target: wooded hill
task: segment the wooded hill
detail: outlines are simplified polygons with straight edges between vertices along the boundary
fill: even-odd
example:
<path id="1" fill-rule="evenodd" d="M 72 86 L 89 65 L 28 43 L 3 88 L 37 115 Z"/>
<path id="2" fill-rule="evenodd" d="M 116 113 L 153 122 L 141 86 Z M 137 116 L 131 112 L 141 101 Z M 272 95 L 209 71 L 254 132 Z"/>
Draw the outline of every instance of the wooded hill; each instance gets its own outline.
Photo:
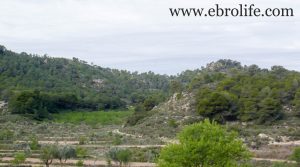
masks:
<path id="1" fill-rule="evenodd" d="M 148 99 L 155 105 L 167 96 L 169 88 L 169 77 L 164 75 L 159 75 L 152 72 L 143 73 L 131 72 L 124 70 L 119 70 L 107 68 L 103 68 L 95 65 L 90 65 L 83 61 L 73 58 L 72 60 L 63 58 L 53 58 L 46 55 L 42 56 L 23 53 L 17 53 L 7 50 L 4 46 L 0 46 L 0 89 L 1 99 L 12 102 L 12 111 L 19 113 L 28 113 L 33 114 L 42 110 L 49 110 L 49 112 L 57 112 L 62 109 L 70 109 L 83 108 L 93 110 L 125 108 L 127 104 L 131 105 Z"/>
<path id="2" fill-rule="evenodd" d="M 270 122 L 281 119 L 286 114 L 282 111 L 288 111 L 296 116 L 300 116 L 300 73 L 295 71 L 290 71 L 280 66 L 274 66 L 270 69 L 261 69 L 257 65 L 243 66 L 238 62 L 230 60 L 220 60 L 209 64 L 205 67 L 195 70 L 187 70 L 176 76 L 171 76 L 155 74 L 153 72 L 141 73 L 99 67 L 77 59 L 54 58 L 47 56 L 41 56 L 24 53 L 16 53 L 8 50 L 1 45 L 0 50 L 0 89 L 1 99 L 9 101 L 11 111 L 16 113 L 27 114 L 33 114 L 36 118 L 41 119 L 47 117 L 48 113 L 58 112 L 67 109 L 76 109 L 80 108 L 92 110 L 112 109 L 123 108 L 129 105 L 136 106 L 136 113 L 132 119 L 138 119 L 150 110 L 173 94 L 178 93 L 178 99 L 183 92 L 189 92 L 195 94 L 195 109 L 200 115 L 214 119 L 220 122 L 235 120 L 248 121 L 256 121 L 260 123 Z"/>

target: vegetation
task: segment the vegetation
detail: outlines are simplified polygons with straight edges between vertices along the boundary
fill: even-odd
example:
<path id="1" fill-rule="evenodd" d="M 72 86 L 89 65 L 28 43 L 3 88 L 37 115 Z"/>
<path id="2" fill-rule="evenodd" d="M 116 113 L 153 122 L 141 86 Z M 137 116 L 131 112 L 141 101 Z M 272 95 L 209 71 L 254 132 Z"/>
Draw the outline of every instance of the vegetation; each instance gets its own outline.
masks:
<path id="1" fill-rule="evenodd" d="M 158 163 L 160 167 L 179 167 L 183 166 L 188 167 L 198 166 L 205 167 L 222 167 L 226 166 L 230 167 L 235 166 L 240 166 L 240 162 L 242 165 L 248 159 L 250 155 L 246 148 L 244 147 L 242 142 L 237 138 L 237 134 L 233 132 L 229 132 L 225 129 L 218 125 L 214 122 L 210 123 L 209 120 L 204 120 L 206 121 L 200 123 L 191 125 L 185 128 L 179 135 L 180 144 L 171 144 L 164 148 L 162 150 L 159 157 Z"/>
<path id="2" fill-rule="evenodd" d="M 42 151 L 40 155 L 40 158 L 46 166 L 47 167 L 49 167 L 50 164 L 52 164 L 53 160 L 55 157 L 57 149 L 57 147 L 53 145 L 46 145 L 48 146 L 44 146 L 42 149 Z"/>
<path id="3" fill-rule="evenodd" d="M 300 73 L 293 71 L 289 71 L 280 66 L 273 66 L 271 70 L 261 69 L 255 65 L 242 67 L 238 62 L 227 60 L 220 60 L 204 69 L 195 77 L 193 79 L 188 86 L 191 89 L 198 91 L 196 98 L 197 104 L 197 111 L 202 115 L 221 122 L 237 120 L 246 121 L 254 121 L 257 123 L 262 124 L 271 123 L 284 117 L 283 107 L 296 107 L 295 115 L 299 112 L 297 108 L 299 104 L 299 94 L 296 93 L 300 91 L 299 83 L 300 79 Z"/>
<path id="4" fill-rule="evenodd" d="M 65 145 L 66 146 L 57 147 L 54 152 L 54 158 L 58 159 L 62 167 L 62 163 L 67 161 L 68 159 L 72 158 L 76 158 L 77 154 L 76 156 L 76 150 L 72 147 Z"/>
<path id="5" fill-rule="evenodd" d="M 15 154 L 14 159 L 12 162 L 13 164 L 18 165 L 19 165 L 25 162 L 26 158 L 26 157 L 25 153 L 19 152 Z"/>
<path id="6" fill-rule="evenodd" d="M 130 160 L 132 155 L 131 151 L 130 151 L 126 149 L 124 149 L 112 148 L 112 150 L 111 148 L 107 154 L 107 161 L 113 160 L 112 161 L 118 162 L 118 163 L 120 167 L 124 164 L 124 165 L 128 164 Z"/>
<path id="7" fill-rule="evenodd" d="M 95 125 L 99 124 L 104 125 L 110 125 L 115 124 L 119 125 L 123 123 L 127 118 L 129 116 L 132 114 L 132 111 L 128 110 L 130 111 L 108 111 L 110 112 L 104 111 L 87 112 L 85 111 L 69 112 L 65 112 L 58 114 L 54 114 L 53 117 L 55 122 L 66 123 L 71 123 L 78 124 L 83 122 L 89 125 Z"/>
<path id="8" fill-rule="evenodd" d="M 297 162 L 298 165 L 300 165 L 300 147 L 296 147 L 294 150 L 292 156 L 291 154 L 291 159 Z"/>
<path id="9" fill-rule="evenodd" d="M 123 70 L 118 70 L 99 67 L 77 59 L 52 58 L 46 55 L 42 56 L 29 54 L 23 52 L 19 54 L 8 50 L 4 46 L 0 46 L 0 98 L 10 102 L 10 111 L 20 114 L 31 114 L 37 119 L 43 119 L 49 117 L 48 113 L 59 112 L 60 110 L 69 109 L 73 110 L 78 109 L 103 110 L 125 108 L 127 104 L 144 103 L 140 100 L 146 99 L 154 95 L 159 94 L 162 99 L 168 95 L 169 85 L 169 76 L 155 74 L 152 72 L 144 73 L 130 72 Z M 150 108 L 156 101 L 150 98 L 146 105 Z"/>

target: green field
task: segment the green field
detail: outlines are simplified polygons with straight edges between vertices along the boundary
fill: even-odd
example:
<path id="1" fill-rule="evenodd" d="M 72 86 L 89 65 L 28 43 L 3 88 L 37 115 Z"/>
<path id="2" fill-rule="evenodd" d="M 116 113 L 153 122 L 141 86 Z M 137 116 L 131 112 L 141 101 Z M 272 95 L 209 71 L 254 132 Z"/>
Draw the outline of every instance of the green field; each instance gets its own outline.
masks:
<path id="1" fill-rule="evenodd" d="M 89 125 L 95 125 L 99 124 L 104 125 L 119 125 L 123 123 L 126 119 L 129 116 L 134 112 L 130 110 L 122 111 L 118 110 L 116 111 L 95 111 L 91 112 L 85 111 L 72 111 L 56 114 L 53 115 L 54 119 L 55 122 L 64 123 L 75 123 L 73 124 L 85 123 Z"/>

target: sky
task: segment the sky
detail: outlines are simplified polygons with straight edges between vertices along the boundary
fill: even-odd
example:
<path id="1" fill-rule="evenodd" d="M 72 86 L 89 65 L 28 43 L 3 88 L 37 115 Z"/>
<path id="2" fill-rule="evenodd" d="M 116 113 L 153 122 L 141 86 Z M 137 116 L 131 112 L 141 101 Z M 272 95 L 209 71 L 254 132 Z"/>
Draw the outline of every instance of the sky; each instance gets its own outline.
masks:
<path id="1" fill-rule="evenodd" d="M 100 66 L 141 72 L 150 71 L 162 74 L 177 74 L 184 70 L 198 68 L 218 59 L 231 59 L 239 61 L 245 65 L 256 64 L 263 68 L 268 68 L 274 65 L 281 65 L 288 69 L 300 71 L 300 0 L 294 0 L 188 0 L 0 0 L 0 45 L 4 45 L 7 49 L 18 52 L 24 52 L 42 55 L 46 54 L 52 57 L 61 57 L 70 58 L 75 57 Z M 226 17 L 216 18 L 192 17 L 171 17 L 169 8 L 181 8 L 186 7 L 191 8 L 213 7 L 217 3 L 225 7 L 235 7 L 239 4 L 253 4 L 257 7 L 263 8 L 285 7 L 294 9 L 294 17 L 262 18 L 242 18 Z"/>

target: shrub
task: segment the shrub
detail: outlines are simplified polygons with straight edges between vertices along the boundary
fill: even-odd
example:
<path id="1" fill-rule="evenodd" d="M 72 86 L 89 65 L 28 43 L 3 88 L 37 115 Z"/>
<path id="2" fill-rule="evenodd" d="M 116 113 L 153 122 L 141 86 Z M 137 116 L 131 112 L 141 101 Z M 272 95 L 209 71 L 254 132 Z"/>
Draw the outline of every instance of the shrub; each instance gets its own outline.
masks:
<path id="1" fill-rule="evenodd" d="M 78 160 L 75 165 L 79 167 L 85 166 L 84 165 L 84 161 L 82 160 Z"/>
<path id="2" fill-rule="evenodd" d="M 118 135 L 115 135 L 112 143 L 114 145 L 120 145 L 122 142 L 122 136 Z"/>
<path id="3" fill-rule="evenodd" d="M 40 145 L 38 142 L 38 140 L 36 136 L 31 136 L 29 139 L 29 146 L 31 150 L 36 150 L 40 149 L 41 146 Z"/>
<path id="4" fill-rule="evenodd" d="M 43 147 L 40 155 L 40 158 L 46 166 L 47 167 L 49 167 L 50 163 L 51 165 L 54 158 L 55 158 L 55 154 L 56 154 L 58 148 L 56 147 L 58 146 L 52 145 L 47 145 Z"/>
<path id="5" fill-rule="evenodd" d="M 168 124 L 169 126 L 174 128 L 178 127 L 178 125 L 174 119 L 170 119 L 168 122 Z"/>
<path id="6" fill-rule="evenodd" d="M 77 147 L 75 151 L 76 152 L 76 156 L 79 158 L 85 158 L 87 155 L 87 150 L 86 149 L 81 147 Z"/>
<path id="7" fill-rule="evenodd" d="M 25 153 L 19 152 L 15 154 L 14 159 L 12 162 L 13 164 L 18 165 L 25 162 L 26 158 L 26 157 Z"/>
<path id="8" fill-rule="evenodd" d="M 132 154 L 129 150 L 125 149 L 113 148 L 112 149 L 111 148 L 107 154 L 106 155 L 108 163 L 110 160 L 111 162 L 111 160 L 116 162 L 119 163 L 119 166 L 122 166 L 122 164 L 126 164 L 125 165 L 129 163 L 131 159 L 132 155 Z"/>
<path id="9" fill-rule="evenodd" d="M 204 122 L 187 126 L 183 131 L 179 133 L 179 144 L 171 144 L 163 148 L 160 154 L 158 162 L 159 167 L 179 167 L 183 166 L 188 167 L 198 166 L 205 167 L 224 167 L 239 166 L 239 162 L 247 161 L 250 156 L 250 153 L 244 146 L 241 140 L 237 139 L 237 134 L 233 132 L 229 132 L 225 129 L 218 125 L 214 122 L 210 123 L 209 120 L 205 120 Z"/>
<path id="10" fill-rule="evenodd" d="M 87 139 L 86 137 L 82 136 L 80 136 L 79 140 L 79 144 L 82 145 L 84 145 L 86 143 Z"/>
<path id="11" fill-rule="evenodd" d="M 297 162 L 297 164 L 299 164 L 300 166 L 300 147 L 296 147 L 293 152 L 291 156 L 291 159 Z"/>
<path id="12" fill-rule="evenodd" d="M 66 145 L 58 148 L 57 149 L 55 153 L 54 158 L 58 159 L 58 161 L 59 159 L 61 166 L 63 161 L 65 162 L 68 160 L 66 159 L 75 158 L 76 156 L 76 150 L 73 148 L 69 146 Z"/>

